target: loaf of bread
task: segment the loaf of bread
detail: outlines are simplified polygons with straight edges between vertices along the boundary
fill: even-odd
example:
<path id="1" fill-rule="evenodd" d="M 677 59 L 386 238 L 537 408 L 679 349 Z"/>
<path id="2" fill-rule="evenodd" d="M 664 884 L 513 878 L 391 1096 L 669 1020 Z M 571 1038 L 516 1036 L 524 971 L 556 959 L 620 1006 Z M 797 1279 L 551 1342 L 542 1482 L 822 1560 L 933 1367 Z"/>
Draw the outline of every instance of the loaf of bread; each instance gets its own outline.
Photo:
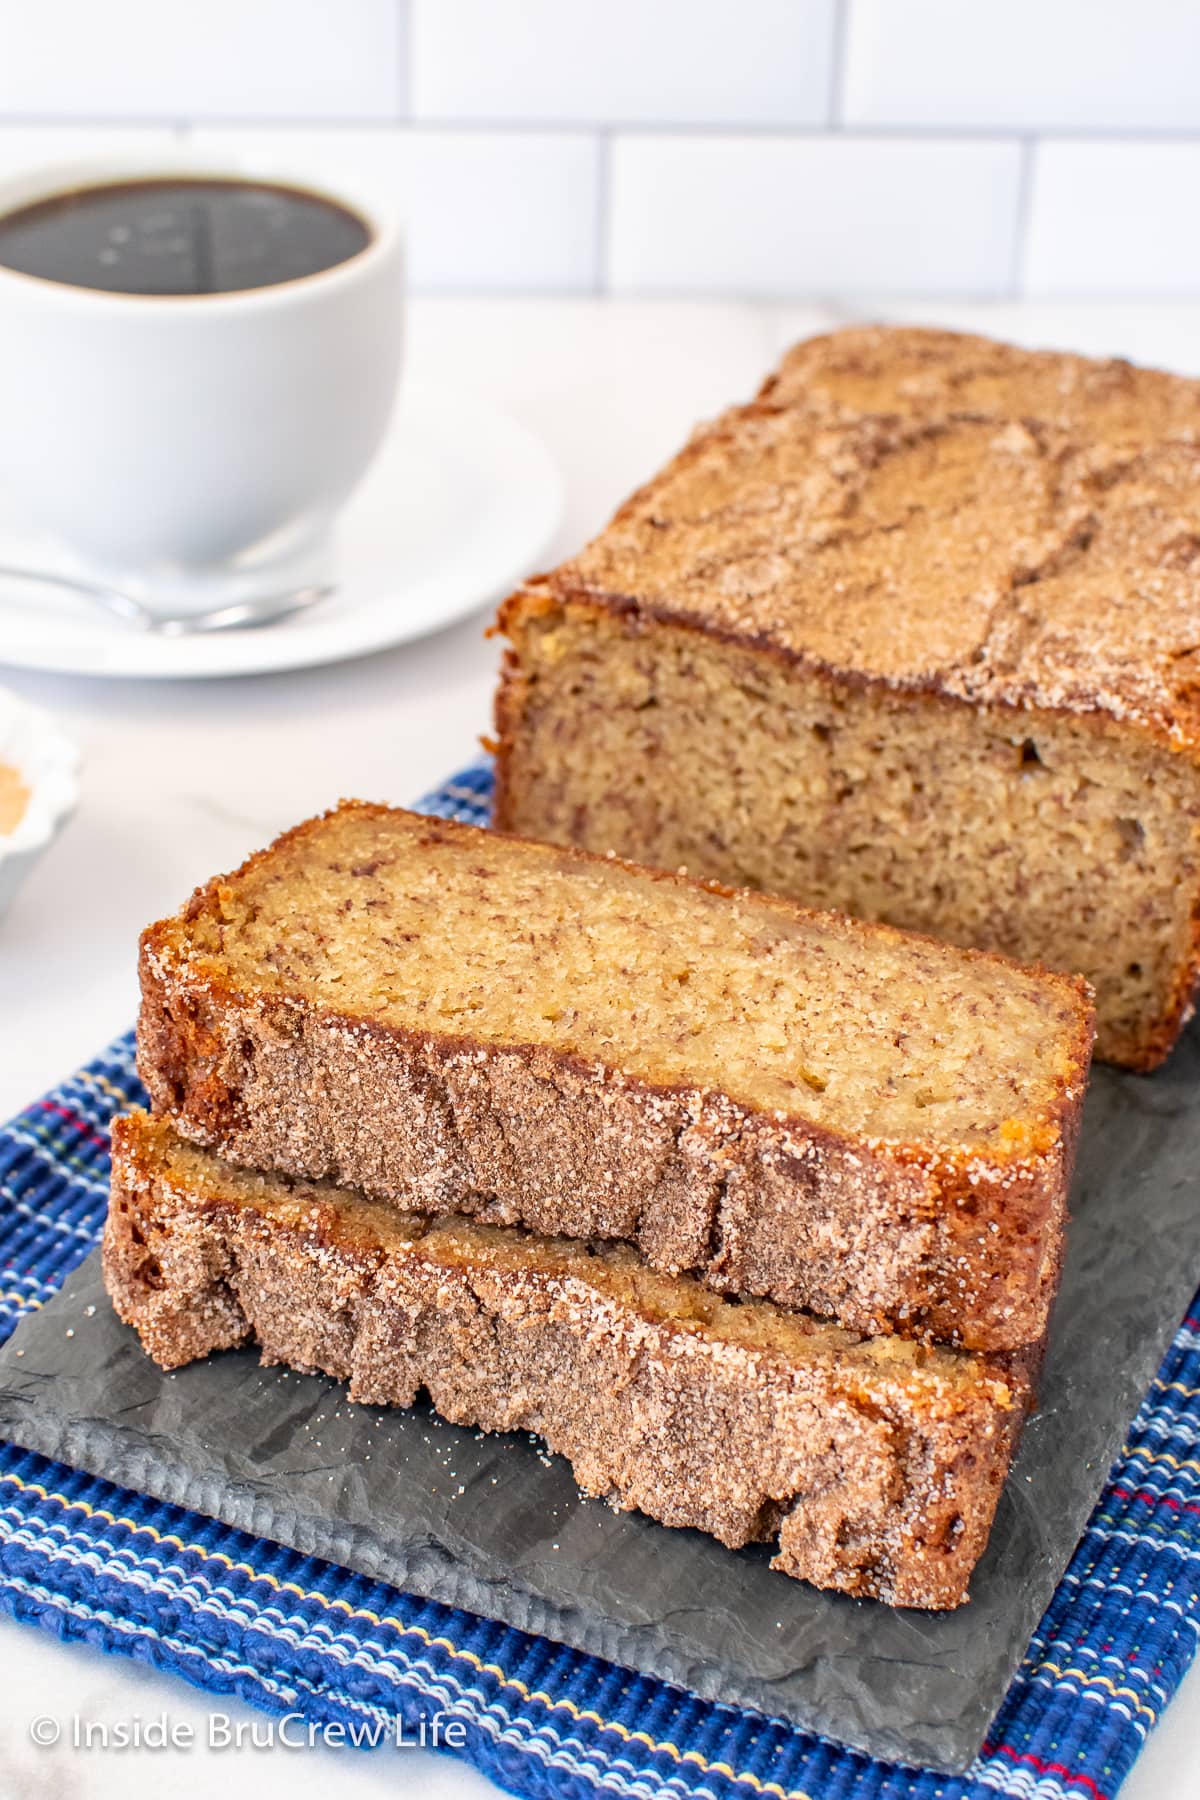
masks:
<path id="1" fill-rule="evenodd" d="M 578 557 L 514 594 L 500 614 L 510 645 L 497 706 L 499 828 L 791 897 L 1085 975 L 1097 991 L 1098 1056 L 1144 1070 L 1165 1057 L 1190 1011 L 1200 957 L 1200 453 L 1193 443 L 1200 385 L 1119 365 L 1014 351 L 948 334 L 877 330 L 830 337 L 793 351 L 758 400 L 706 426 Z"/>
<path id="2" fill-rule="evenodd" d="M 256 1341 L 264 1360 L 348 1382 L 352 1400 L 408 1407 L 423 1389 L 446 1419 L 490 1431 L 531 1430 L 569 1460 L 582 1489 L 671 1525 L 698 1527 L 734 1547 L 757 1541 L 776 1544 L 773 1568 L 820 1585 L 914 1607 L 956 1607 L 984 1545 L 1029 1392 L 1026 1377 L 1004 1363 L 890 1337 L 870 1340 L 764 1302 L 728 1303 L 690 1279 L 658 1277 L 627 1246 L 593 1246 L 395 1209 L 340 1189 L 245 1172 L 187 1144 L 164 1122 L 136 1113 L 113 1125 L 113 1191 L 104 1244 L 104 1274 L 117 1311 L 167 1370 L 226 1347 Z"/>
<path id="3" fill-rule="evenodd" d="M 1057 1280 L 1066 1195 L 1090 1050 L 1091 1013 L 1082 983 L 755 894 L 728 894 L 678 877 L 386 808 L 350 803 L 289 833 L 143 935 L 138 1062 L 154 1104 L 187 1137 L 247 1166 L 336 1181 L 381 1199 L 569 1236 L 629 1240 L 658 1270 L 695 1273 L 717 1288 L 808 1307 L 861 1331 L 895 1330 L 979 1348 L 1012 1348 L 1041 1338 Z"/>

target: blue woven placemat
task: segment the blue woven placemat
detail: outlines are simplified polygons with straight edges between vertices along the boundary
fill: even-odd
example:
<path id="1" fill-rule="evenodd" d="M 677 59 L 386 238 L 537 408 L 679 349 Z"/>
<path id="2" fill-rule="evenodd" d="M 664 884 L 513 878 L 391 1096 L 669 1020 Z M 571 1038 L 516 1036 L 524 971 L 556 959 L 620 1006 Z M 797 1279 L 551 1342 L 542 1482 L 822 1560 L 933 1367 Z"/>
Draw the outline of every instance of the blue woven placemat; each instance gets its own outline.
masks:
<path id="1" fill-rule="evenodd" d="M 874 1761 L 762 1717 L 708 1702 L 544 1640 L 412 1596 L 10 1446 L 0 1447 L 0 1602 L 16 1617 L 171 1670 L 198 1686 L 272 1711 L 381 1730 L 398 1717 L 414 1732 L 420 1721 L 452 1715 L 466 1725 L 464 1756 L 500 1784 L 524 1795 L 695 1796 L 702 1800 L 768 1795 L 778 1800 L 978 1800 L 999 1794 L 1039 1800 L 1065 1795 L 1109 1800 L 1191 1662 L 1200 1625 L 1200 1295 L 1138 1412 L 1125 1447 L 975 1765 L 960 1779 Z M 44 1304 L 98 1240 L 106 1207 L 109 1118 L 144 1097 L 134 1070 L 130 1035 L 0 1130 L 0 1341 L 28 1309 Z M 423 804 L 426 811 L 486 824 L 492 779 L 483 763 L 463 772 Z"/>

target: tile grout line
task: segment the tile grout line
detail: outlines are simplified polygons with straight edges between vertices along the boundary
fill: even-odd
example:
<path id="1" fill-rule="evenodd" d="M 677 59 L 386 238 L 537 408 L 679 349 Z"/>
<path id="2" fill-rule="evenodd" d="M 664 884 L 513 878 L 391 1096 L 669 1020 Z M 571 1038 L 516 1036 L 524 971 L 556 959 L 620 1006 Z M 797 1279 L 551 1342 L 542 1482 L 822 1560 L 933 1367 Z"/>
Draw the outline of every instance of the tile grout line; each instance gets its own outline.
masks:
<path id="1" fill-rule="evenodd" d="M 1022 297 L 1026 276 L 1038 139 L 1030 133 L 1021 141 L 1017 199 L 1009 276 L 1009 297 L 1015 301 Z"/>
<path id="2" fill-rule="evenodd" d="M 620 290 L 620 299 L 641 302 L 707 305 L 740 305 L 777 309 L 801 308 L 844 309 L 846 322 L 868 322 L 865 310 L 889 305 L 908 306 L 917 302 L 943 306 L 991 306 L 1011 304 L 1010 293 L 987 286 L 946 286 L 907 288 L 859 285 L 832 293 L 827 287 L 777 290 L 759 286 L 747 289 L 712 286 L 653 285 L 643 283 Z M 416 299 L 488 301 L 571 300 L 596 297 L 595 286 L 537 285 L 519 287 L 466 285 L 442 281 L 423 281 L 410 286 L 410 295 Z M 1068 305 L 1084 307 L 1116 305 L 1172 308 L 1200 306 L 1200 285 L 1174 290 L 1105 289 L 1101 290 L 1050 288 L 1036 296 L 1037 305 Z"/>
<path id="3" fill-rule="evenodd" d="M 612 163 L 614 151 L 614 132 L 610 129 L 604 129 L 597 135 L 595 192 L 594 293 L 601 297 L 609 293 L 612 198 Z"/>
<path id="4" fill-rule="evenodd" d="M 406 125 L 412 124 L 414 108 L 413 10 L 411 0 L 393 0 L 397 28 L 395 80 L 396 88 L 396 123 Z"/>
<path id="5" fill-rule="evenodd" d="M 846 140 L 939 143 L 957 142 L 1123 144 L 1200 147 L 1200 128 L 1126 128 L 1002 125 L 872 123 L 857 121 L 852 125 L 802 124 L 748 118 L 730 121 L 615 121 L 598 117 L 509 119 L 421 116 L 370 113 L 312 116 L 297 113 L 263 114 L 75 114 L 6 112 L 0 120 L 0 143 L 8 130 L 56 131 L 77 129 L 150 131 L 170 130 L 182 125 L 193 131 L 214 129 L 256 132 L 310 130 L 316 135 L 351 130 L 411 130 L 415 132 L 459 132 L 471 135 L 592 135 L 600 131 L 635 136 L 707 139 L 723 137 L 812 141 L 830 137 Z"/>
<path id="6" fill-rule="evenodd" d="M 829 91 L 827 97 L 827 130 L 840 133 L 843 120 L 851 0 L 834 0 L 833 29 L 831 48 Z"/>

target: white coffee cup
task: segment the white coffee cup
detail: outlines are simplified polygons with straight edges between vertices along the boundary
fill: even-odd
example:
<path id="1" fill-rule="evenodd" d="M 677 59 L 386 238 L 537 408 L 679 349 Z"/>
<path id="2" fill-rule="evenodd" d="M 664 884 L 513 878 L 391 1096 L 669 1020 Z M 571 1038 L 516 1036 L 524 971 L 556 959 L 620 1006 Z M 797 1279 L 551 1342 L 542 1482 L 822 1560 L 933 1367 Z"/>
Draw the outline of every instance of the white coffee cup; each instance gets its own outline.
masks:
<path id="1" fill-rule="evenodd" d="M 0 268 L 0 488 L 6 511 L 56 542 L 80 571 L 128 593 L 163 618 L 206 612 L 216 600 L 250 597 L 327 566 L 331 523 L 380 446 L 394 400 L 402 343 L 402 255 L 398 225 L 377 210 L 312 183 L 184 155 L 38 169 L 0 181 L 0 217 L 40 198 L 115 181 L 192 177 L 286 182 L 356 213 L 370 231 L 368 246 L 343 263 L 284 283 L 231 292 L 159 297 L 88 289 Z"/>

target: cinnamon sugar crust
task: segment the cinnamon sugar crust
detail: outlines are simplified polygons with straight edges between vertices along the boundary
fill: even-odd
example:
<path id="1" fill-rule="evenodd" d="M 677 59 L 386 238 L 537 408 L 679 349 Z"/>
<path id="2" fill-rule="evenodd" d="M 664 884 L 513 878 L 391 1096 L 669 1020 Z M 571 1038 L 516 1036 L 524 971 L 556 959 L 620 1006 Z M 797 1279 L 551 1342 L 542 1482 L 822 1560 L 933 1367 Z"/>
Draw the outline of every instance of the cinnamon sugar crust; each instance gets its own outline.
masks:
<path id="1" fill-rule="evenodd" d="M 924 418 L 964 412 L 1003 418 L 1036 419 L 1086 440 L 1152 442 L 1173 438 L 1200 443 L 1200 381 L 1110 358 L 1094 358 L 1066 352 L 1027 349 L 980 336 L 920 327 L 867 325 L 816 336 L 793 346 L 762 385 L 758 398 L 778 407 L 797 407 L 835 419 L 882 413 Z"/>
<path id="2" fill-rule="evenodd" d="M 727 1303 L 693 1280 L 659 1276 L 626 1246 L 584 1244 L 385 1206 L 339 1188 L 247 1172 L 190 1146 L 165 1122 L 137 1112 L 113 1124 L 113 1193 L 104 1242 L 104 1276 L 118 1312 L 165 1369 L 222 1348 L 257 1341 L 264 1359 L 349 1382 L 351 1399 L 407 1407 L 423 1389 L 446 1419 L 491 1430 L 532 1430 L 570 1461 L 583 1490 L 671 1525 L 703 1529 L 730 1546 L 773 1541 L 777 1570 L 823 1586 L 908 1606 L 942 1608 L 959 1605 L 984 1544 L 1030 1391 L 1021 1365 L 887 1337 L 870 1339 L 764 1302 Z"/>
<path id="3" fill-rule="evenodd" d="M 143 935 L 138 1064 L 155 1106 L 186 1136 L 244 1165 L 344 1183 L 384 1200 L 583 1238 L 627 1239 L 660 1271 L 694 1273 L 715 1288 L 810 1307 L 858 1330 L 888 1329 L 986 1348 L 1013 1348 L 1041 1338 L 1057 1280 L 1067 1193 L 1088 1061 L 1091 1015 L 1081 984 L 755 895 L 731 895 L 674 877 L 356 802 L 298 828 Z"/>
<path id="4" fill-rule="evenodd" d="M 591 546 L 508 606 L 537 605 L 540 597 L 630 608 L 647 618 L 669 618 L 857 682 L 943 694 L 972 703 L 1108 716 L 1194 754 L 1200 741 L 1200 448 L 1180 443 L 1134 446 L 1081 444 L 1041 424 L 965 417 L 913 421 L 874 417 L 826 427 L 804 411 L 756 405 L 732 410 L 699 434 L 663 474 L 632 498 Z"/>

